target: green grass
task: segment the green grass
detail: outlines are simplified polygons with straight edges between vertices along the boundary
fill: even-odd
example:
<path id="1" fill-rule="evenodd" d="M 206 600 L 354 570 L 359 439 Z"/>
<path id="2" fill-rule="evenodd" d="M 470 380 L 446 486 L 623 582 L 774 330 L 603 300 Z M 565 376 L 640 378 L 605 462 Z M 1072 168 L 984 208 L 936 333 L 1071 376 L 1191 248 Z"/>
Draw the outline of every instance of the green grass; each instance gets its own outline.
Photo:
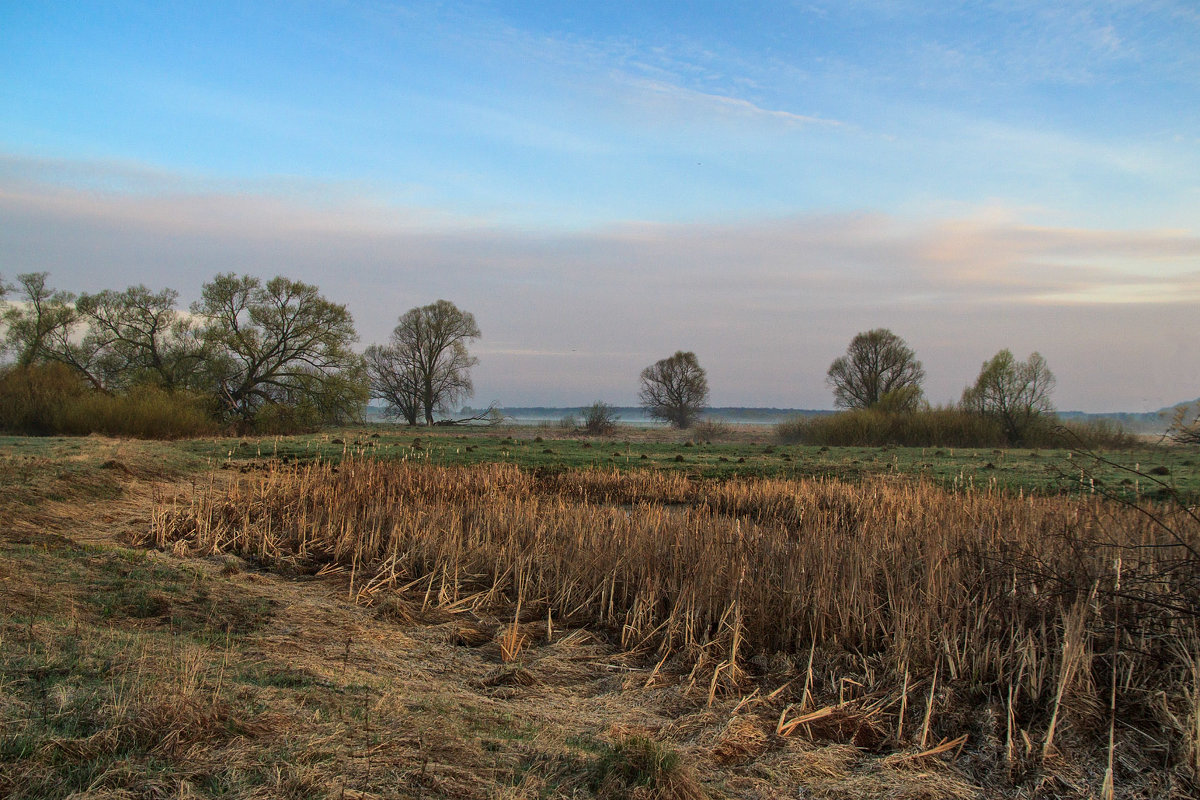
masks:
<path id="1" fill-rule="evenodd" d="M 189 443 L 121 440 L 98 437 L 38 437 L 0 436 L 0 505 L 7 503 L 29 507 L 48 501 L 75 499 L 109 500 L 119 497 L 128 478 L 147 480 L 173 479 L 205 468 L 211 464 L 211 459 L 193 454 L 188 447 Z"/>
<path id="2" fill-rule="evenodd" d="M 609 437 L 569 436 L 557 430 L 532 428 L 415 430 L 391 425 L 370 425 L 294 436 L 201 438 L 174 442 L 136 442 L 64 437 L 0 437 L 0 500 L 32 505 L 42 501 L 84 496 L 105 500 L 119 495 L 124 477 L 176 478 L 210 469 L 250 471 L 274 462 L 293 463 L 340 459 L 347 454 L 442 465 L 509 463 L 537 472 L 557 472 L 579 469 L 648 469 L 678 471 L 700 478 L 765 477 L 834 477 L 853 481 L 872 476 L 919 476 L 949 488 L 997 489 L 1030 493 L 1105 492 L 1130 499 L 1178 492 L 1186 499 L 1200 498 L 1200 453 L 1195 448 L 1151 446 L 1106 453 L 1107 464 L 1065 449 L 890 447 L 827 447 L 777 444 L 768 429 L 759 429 L 759 440 L 738 433 L 736 441 L 689 440 L 688 433 L 621 430 Z"/>
<path id="3" fill-rule="evenodd" d="M 315 686 L 322 685 L 322 680 L 317 676 L 303 669 L 296 669 L 284 666 L 275 666 L 253 663 L 242 670 L 239 677 L 243 682 L 265 688 L 296 689 L 304 689 Z"/>
<path id="4" fill-rule="evenodd" d="M 159 750 L 153 714 L 163 711 L 160 701 L 187 681 L 210 683 L 209 666 L 190 674 L 175 673 L 175 685 L 162 674 L 149 681 L 144 673 L 149 652 L 167 658 L 183 649 L 171 612 L 176 608 L 188 608 L 201 597 L 193 574 L 184 569 L 151 563 L 144 552 L 115 547 L 78 546 L 60 538 L 47 537 L 36 543 L 0 542 L 0 559 L 5 566 L 7 608 L 0 620 L 0 718 L 0 794 L 13 798 L 60 797 L 101 785 L 148 788 L 172 768 L 172 754 Z M 229 717 L 230 727 L 218 720 L 204 735 L 220 739 L 235 733 L 236 719 Z M 236 606 L 225 597 L 221 606 Z"/>
<path id="5" fill-rule="evenodd" d="M 259 786 L 270 786 L 270 796 L 309 796 L 303 787 L 281 792 L 279 765 L 304 765 L 309 756 L 302 743 L 264 741 L 261 747 L 274 747 L 274 753 L 247 764 L 254 751 L 241 752 L 237 744 L 260 729 L 259 718 L 273 711 L 260 691 L 296 694 L 327 685 L 301 670 L 262 661 L 252 638 L 271 620 L 276 602 L 238 587 L 232 579 L 185 562 L 148 556 L 147 552 L 113 545 L 80 545 L 53 533 L 12 538 L 0 530 L 0 749 L 0 796 L 7 798 L 64 798 L 80 792 L 133 796 L 176 796 L 182 776 L 213 796 L 241 796 Z M 229 767 L 195 753 L 242 755 Z"/>

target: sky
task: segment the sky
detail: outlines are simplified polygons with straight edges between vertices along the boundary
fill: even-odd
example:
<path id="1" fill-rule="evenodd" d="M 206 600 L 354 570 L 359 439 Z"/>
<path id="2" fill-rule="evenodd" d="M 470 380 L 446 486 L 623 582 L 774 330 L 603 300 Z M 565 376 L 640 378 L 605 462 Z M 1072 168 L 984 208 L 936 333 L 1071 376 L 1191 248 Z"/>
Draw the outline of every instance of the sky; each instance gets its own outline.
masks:
<path id="1" fill-rule="evenodd" d="M 929 401 L 953 403 L 997 350 L 1043 354 L 1057 377 L 1056 406 L 1085 411 L 1148 411 L 1200 396 L 1200 9 L 1193 0 L 687 2 L 343 2 L 65 3 L 0 0 L 0 276 L 47 270 L 55 288 L 86 292 L 132 285 L 177 289 L 186 306 L 219 271 L 313 282 L 353 313 L 362 346 L 384 342 L 403 311 L 443 298 L 474 314 L 484 336 L 474 345 L 476 405 L 635 404 L 641 368 L 678 350 L 693 350 L 708 373 L 712 405 L 830 408 L 825 372 L 857 332 L 886 326 L 905 339 L 925 365 Z"/>

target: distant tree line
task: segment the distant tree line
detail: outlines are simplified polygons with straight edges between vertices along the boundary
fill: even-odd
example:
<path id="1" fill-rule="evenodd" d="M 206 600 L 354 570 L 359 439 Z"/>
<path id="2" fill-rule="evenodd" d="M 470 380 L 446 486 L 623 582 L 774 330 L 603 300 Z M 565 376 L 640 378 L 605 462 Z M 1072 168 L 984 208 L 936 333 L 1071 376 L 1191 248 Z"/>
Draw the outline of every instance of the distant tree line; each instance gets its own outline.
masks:
<path id="1" fill-rule="evenodd" d="M 152 291 L 143 286 L 78 294 L 50 287 L 47 272 L 20 274 L 13 286 L 0 279 L 2 346 L 9 363 L 0 371 L 0 428 L 31 433 L 79 433 L 93 431 L 168 436 L 231 430 L 243 432 L 291 432 L 357 420 L 370 397 L 379 398 L 407 422 L 433 424 L 434 415 L 473 393 L 468 369 L 475 364 L 465 345 L 481 335 L 472 317 L 445 300 L 404 313 L 387 346 L 373 346 L 360 355 L 352 347 L 358 337 L 348 308 L 324 297 L 316 286 L 278 276 L 266 282 L 249 275 L 220 274 L 202 286 L 200 300 L 181 311 L 175 290 Z"/>
<path id="2" fill-rule="evenodd" d="M 356 330 L 348 308 L 324 297 L 315 286 L 279 276 L 269 280 L 223 272 L 201 287 L 200 300 L 181 311 L 175 290 L 152 291 L 144 286 L 77 294 L 51 288 L 46 272 L 20 274 L 12 286 L 0 279 L 0 318 L 7 365 L 0 369 L 0 428 L 33 433 L 105 431 L 141 435 L 191 435 L 208 431 L 289 432 L 357 420 L 369 399 L 383 400 L 386 414 L 412 425 L 432 425 L 474 393 L 470 371 L 478 362 L 468 349 L 482 335 L 473 315 L 443 299 L 402 313 L 387 343 L 355 352 Z M 924 397 L 925 370 L 908 343 L 886 328 L 858 333 L 825 374 L 839 414 L 791 421 L 780 427 L 784 438 L 823 444 L 1030 445 L 1047 440 L 1057 423 L 1051 399 L 1055 379 L 1044 358 L 1036 352 L 1021 362 L 1006 348 L 987 360 L 956 406 L 931 408 Z M 683 430 L 694 424 L 709 403 L 707 375 L 694 352 L 681 350 L 644 368 L 640 375 L 639 401 L 649 416 Z M 598 400 L 584 415 L 582 430 L 596 434 L 611 433 L 617 417 L 613 406 Z M 1172 428 L 1175 440 L 1194 444 L 1200 423 L 1181 414 Z M 460 421 L 497 420 L 497 409 L 491 408 Z"/>

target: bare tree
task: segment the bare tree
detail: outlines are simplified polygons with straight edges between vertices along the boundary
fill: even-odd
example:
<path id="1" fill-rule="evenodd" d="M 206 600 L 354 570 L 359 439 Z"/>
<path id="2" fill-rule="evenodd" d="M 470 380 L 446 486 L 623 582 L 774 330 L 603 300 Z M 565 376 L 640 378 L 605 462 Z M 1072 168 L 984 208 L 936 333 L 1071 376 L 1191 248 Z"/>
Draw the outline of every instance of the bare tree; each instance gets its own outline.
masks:
<path id="1" fill-rule="evenodd" d="M 351 351 L 350 344 L 357 339 L 350 313 L 346 307 L 323 298 L 316 287 L 279 276 L 264 284 L 256 277 L 220 274 L 202 288 L 202 300 L 192 306 L 192 312 L 203 320 L 203 337 L 211 352 L 205 364 L 212 389 L 228 418 L 250 422 L 265 405 L 302 409 L 318 422 L 333 422 L 357 416 L 368 395 L 360 358 Z"/>
<path id="2" fill-rule="evenodd" d="M 665 421 L 678 428 L 685 429 L 691 426 L 707 405 L 709 393 L 706 375 L 693 352 L 677 351 L 674 355 L 645 368 L 640 375 L 642 384 L 638 399 L 652 418 Z"/>
<path id="3" fill-rule="evenodd" d="M 833 388 L 836 408 L 863 409 L 881 406 L 890 410 L 903 411 L 915 409 L 919 405 L 922 395 L 921 385 L 925 377 L 924 369 L 913 352 L 902 339 L 889 330 L 881 328 L 856 335 L 850 344 L 845 355 L 834 360 L 827 373 L 827 382 Z"/>
<path id="4" fill-rule="evenodd" d="M 392 417 L 401 417 L 410 425 L 417 425 L 422 412 L 421 382 L 416 362 L 411 353 L 394 345 L 388 346 L 372 345 L 366 349 L 364 355 L 372 398 L 382 399 L 386 403 L 385 414 Z"/>
<path id="5" fill-rule="evenodd" d="M 1194 404 L 1185 404 L 1177 408 L 1171 423 L 1167 430 L 1167 437 L 1178 444 L 1187 445 L 1200 445 L 1200 401 Z"/>
<path id="6" fill-rule="evenodd" d="M 1025 362 L 1016 360 L 1011 351 L 1004 349 L 983 364 L 975 384 L 964 389 L 961 404 L 965 409 L 993 418 L 1001 425 L 1009 442 L 1014 445 L 1022 442 L 1038 423 L 1054 411 L 1050 396 L 1055 384 L 1055 379 L 1042 356 L 1034 351 Z"/>
<path id="7" fill-rule="evenodd" d="M 469 371 L 479 361 L 467 351 L 467 344 L 482 336 L 472 314 L 461 310 L 449 301 L 439 300 L 432 304 L 411 309 L 401 316 L 386 347 L 375 346 L 368 349 L 367 360 L 373 396 L 387 402 L 393 414 L 404 417 L 410 424 L 416 424 L 419 415 L 423 415 L 425 424 L 434 425 L 434 413 L 453 407 L 474 393 Z"/>

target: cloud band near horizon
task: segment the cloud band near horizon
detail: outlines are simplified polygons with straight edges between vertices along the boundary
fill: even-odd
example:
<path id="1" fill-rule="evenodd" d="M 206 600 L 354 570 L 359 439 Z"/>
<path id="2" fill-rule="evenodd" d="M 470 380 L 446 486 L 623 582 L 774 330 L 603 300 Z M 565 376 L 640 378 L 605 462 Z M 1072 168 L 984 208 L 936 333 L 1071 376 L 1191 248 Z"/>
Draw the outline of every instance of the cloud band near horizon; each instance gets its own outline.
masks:
<path id="1" fill-rule="evenodd" d="M 988 357 L 1001 348 L 1044 354 L 1058 377 L 1057 406 L 1085 410 L 1151 410 L 1200 395 L 1195 378 L 1200 371 L 1200 237 L 1191 231 L 1057 227 L 1023 221 L 1021 210 L 987 206 L 933 219 L 874 212 L 809 214 L 717 224 L 624 222 L 580 230 L 531 230 L 389 203 L 363 187 L 307 180 L 234 184 L 195 179 L 138 165 L 9 157 L 0 158 L 0 273 L 48 271 L 58 288 L 85 292 L 140 283 L 177 289 L 185 301 L 197 298 L 201 284 L 221 271 L 287 276 L 319 284 L 326 296 L 350 306 L 364 344 L 385 339 L 399 313 L 443 297 L 474 313 L 484 333 L 475 378 L 478 401 L 517 405 L 578 405 L 598 399 L 631 404 L 641 367 L 678 349 L 694 350 L 708 371 L 715 405 L 830 407 L 824 371 L 857 331 L 887 326 L 908 340 L 926 365 L 930 400 L 952 403 Z"/>

